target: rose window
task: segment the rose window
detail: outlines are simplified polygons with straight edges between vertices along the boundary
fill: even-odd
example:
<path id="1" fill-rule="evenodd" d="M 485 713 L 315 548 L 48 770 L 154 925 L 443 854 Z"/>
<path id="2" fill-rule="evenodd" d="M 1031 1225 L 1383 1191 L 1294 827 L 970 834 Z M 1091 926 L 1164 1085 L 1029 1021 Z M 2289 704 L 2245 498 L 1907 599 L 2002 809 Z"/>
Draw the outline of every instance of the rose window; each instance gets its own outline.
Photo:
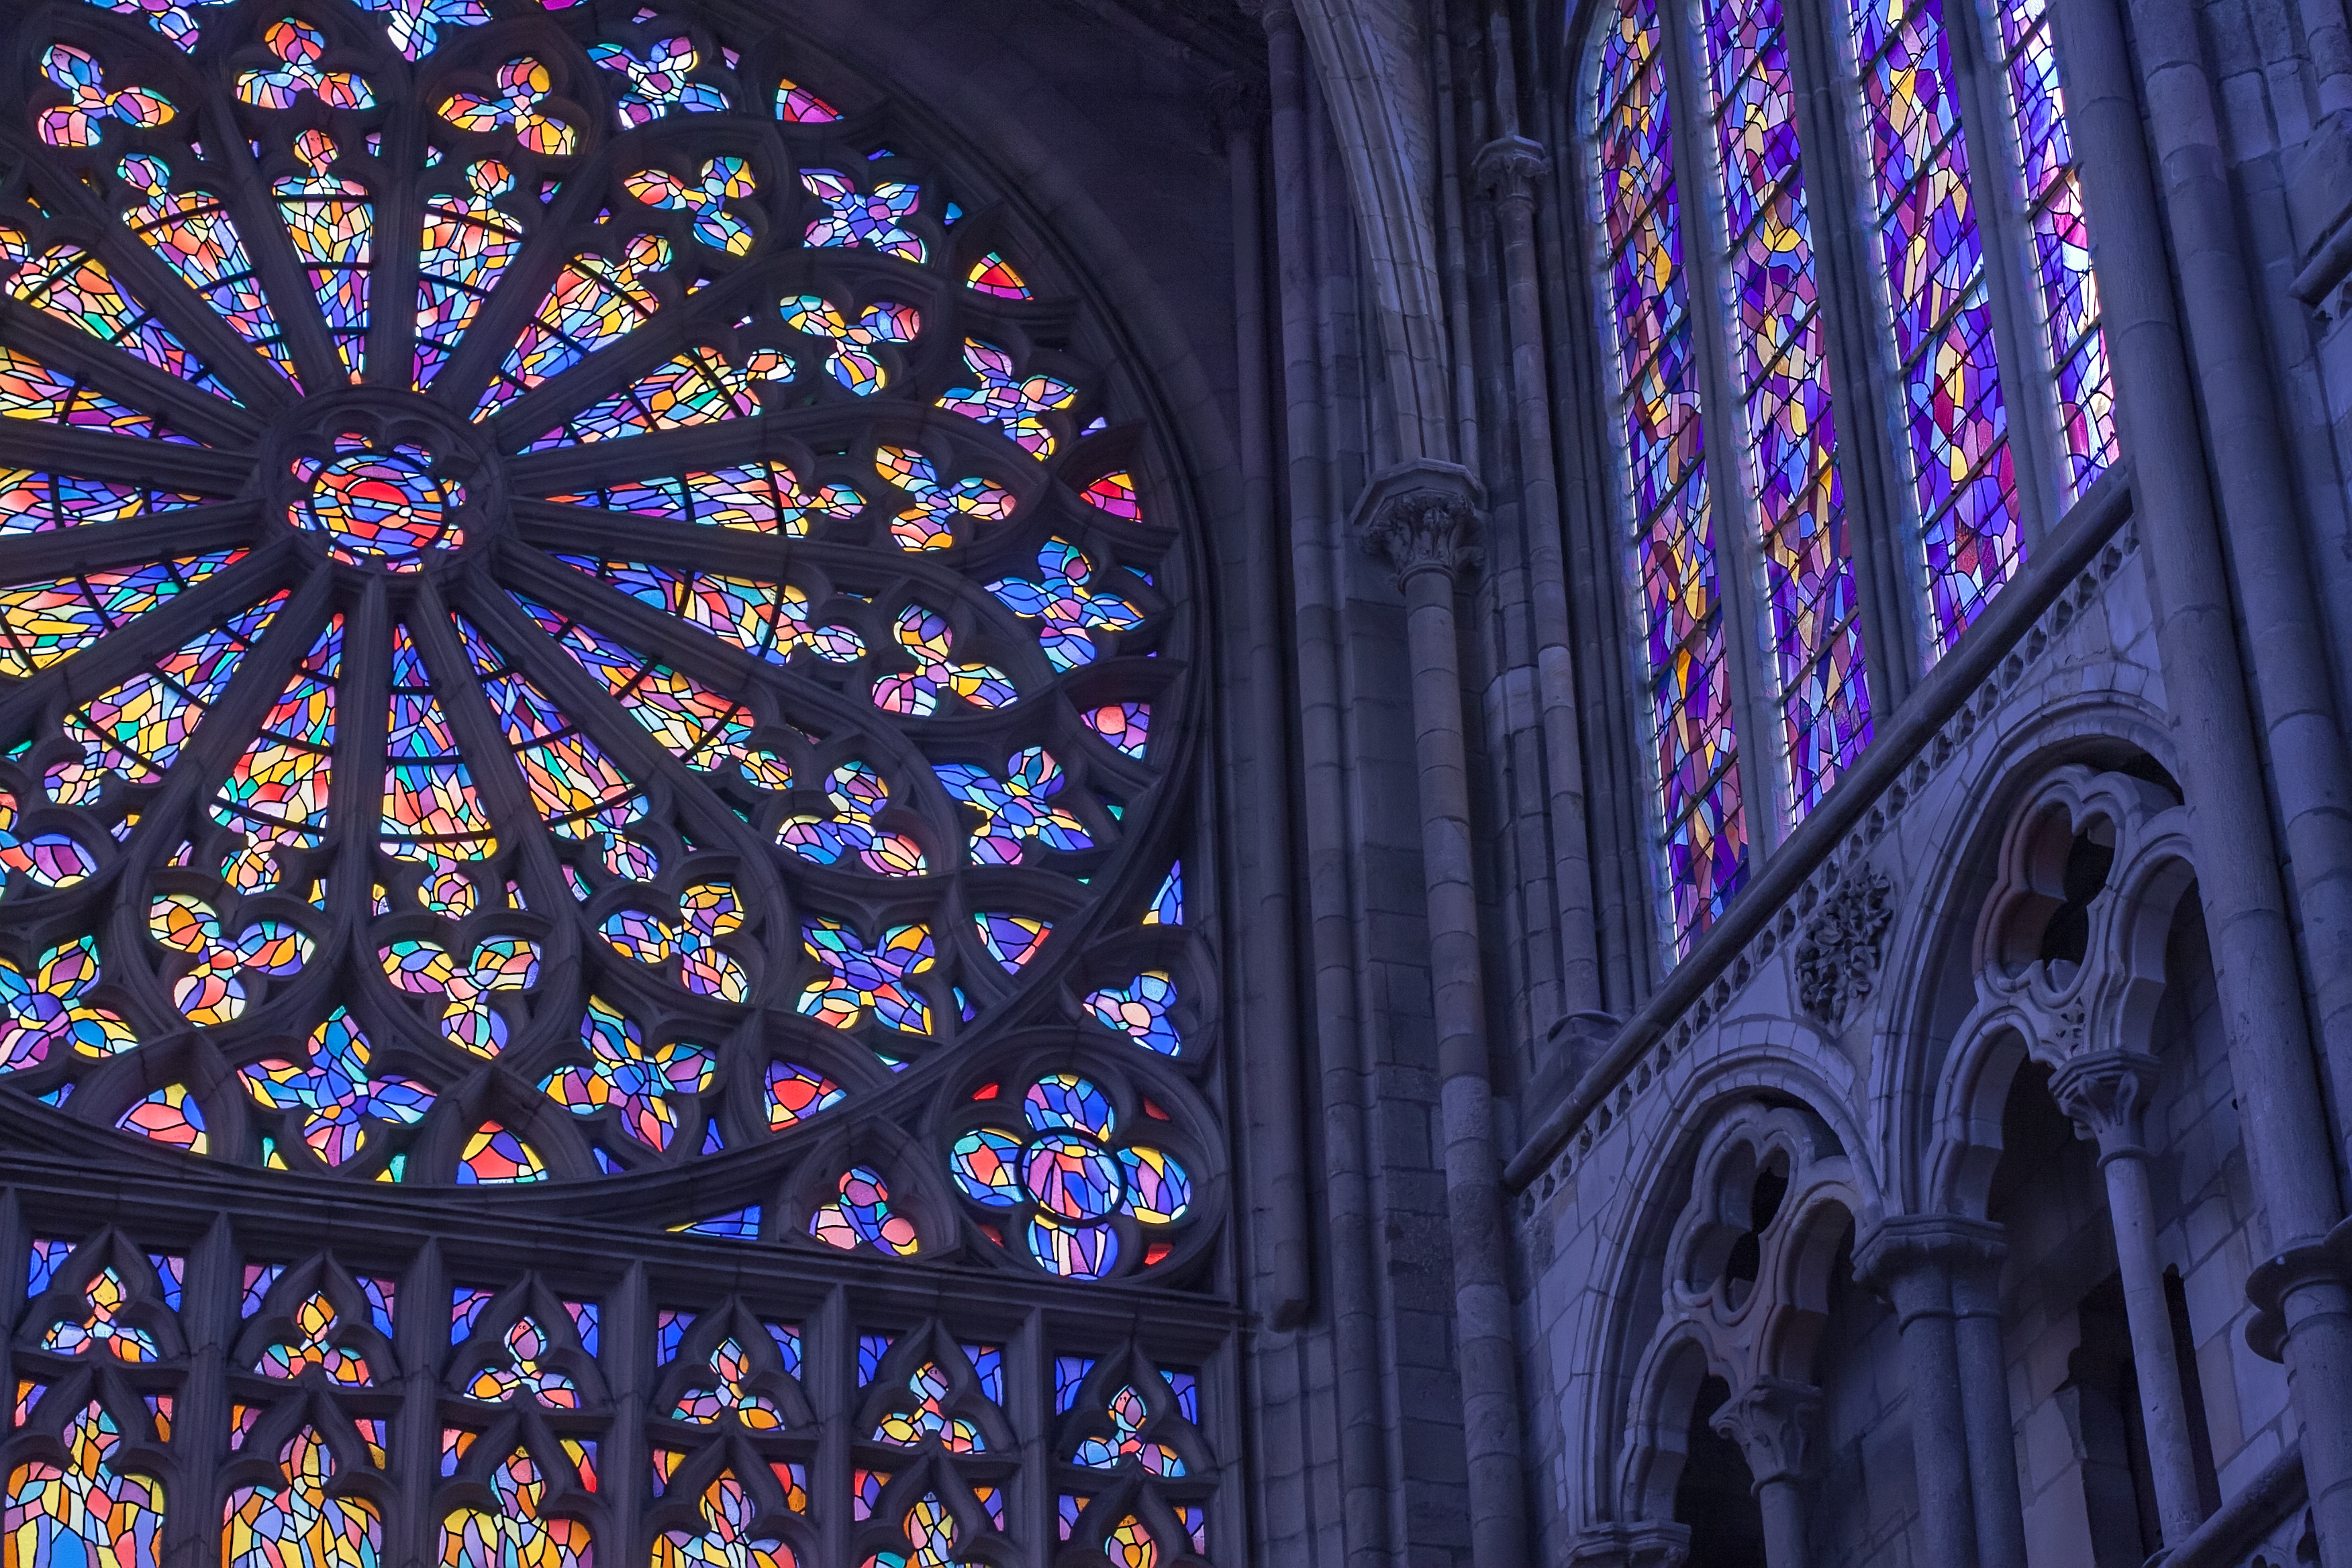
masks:
<path id="1" fill-rule="evenodd" d="M 311 0 L 279 10 L 127 0 L 42 11 L 0 201 L 0 1087 L 58 1138 L 79 1126 L 132 1168 L 246 1170 L 251 1182 L 389 1184 L 518 1212 L 541 1208 L 905 1266 L 953 1256 L 1029 1277 L 1167 1276 L 1203 1253 L 1221 1173 L 1203 1091 L 1211 983 L 1185 918 L 1180 831 L 1195 721 L 1193 559 L 1139 385 L 1086 302 L 1043 298 L 1051 258 L 1020 248 L 1013 215 L 958 164 L 925 160 L 874 105 L 831 102 L 784 73 L 782 41 L 723 37 L 686 14 L 524 0 Z M 483 1495 L 537 1485 L 528 1459 Z"/>

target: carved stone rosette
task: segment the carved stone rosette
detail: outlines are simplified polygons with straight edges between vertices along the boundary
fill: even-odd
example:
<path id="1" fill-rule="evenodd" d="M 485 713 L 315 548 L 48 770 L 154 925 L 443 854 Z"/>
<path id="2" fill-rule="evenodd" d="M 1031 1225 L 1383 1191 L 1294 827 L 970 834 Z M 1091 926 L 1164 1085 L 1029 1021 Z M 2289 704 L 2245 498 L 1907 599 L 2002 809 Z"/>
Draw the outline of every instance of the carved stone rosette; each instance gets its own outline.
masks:
<path id="1" fill-rule="evenodd" d="M 1808 917 L 1793 956 L 1801 1005 L 1808 1014 L 1832 1028 L 1841 1025 L 1850 1008 L 1871 994 L 1881 961 L 1883 938 L 1892 916 L 1889 905 L 1891 884 L 1885 877 L 1865 865 L 1851 868 Z"/>

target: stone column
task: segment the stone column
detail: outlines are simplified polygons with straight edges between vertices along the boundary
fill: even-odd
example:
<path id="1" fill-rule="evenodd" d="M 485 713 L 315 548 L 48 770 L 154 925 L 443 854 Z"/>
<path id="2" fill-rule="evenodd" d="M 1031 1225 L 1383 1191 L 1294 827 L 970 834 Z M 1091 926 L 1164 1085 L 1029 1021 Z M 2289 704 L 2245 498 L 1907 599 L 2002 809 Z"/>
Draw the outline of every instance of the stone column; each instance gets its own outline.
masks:
<path id="1" fill-rule="evenodd" d="M 2001 1227 L 1991 1222 L 1954 1216 L 1945 1223 L 1952 1240 L 1954 1328 L 1981 1568 L 2027 1568 L 2027 1554 L 2018 1475 L 2014 1429 L 2009 1400 L 1999 1291 L 2000 1267 L 2007 1253 Z"/>
<path id="2" fill-rule="evenodd" d="M 2168 10 L 2137 33 L 2142 58 L 2168 63 L 2151 72 L 2146 121 L 2115 0 L 2077 0 L 2050 8 L 2070 100 L 2070 123 L 2081 162 L 2124 450 L 2132 463 L 2134 521 L 2143 536 L 2158 646 L 2203 906 L 2256 1193 L 2273 1244 L 2312 1264 L 2276 1275 L 2274 1306 L 2325 1568 L 2352 1568 L 2352 1322 L 2343 1274 L 2315 1247 L 2344 1215 L 2280 865 L 2290 858 L 2272 822 L 2223 552 L 2146 138 L 2210 124 L 2210 100 L 2185 63 L 2196 47 L 2196 27 Z M 2332 988 L 2333 973 L 2315 975 L 2315 992 Z"/>
<path id="3" fill-rule="evenodd" d="M 1395 1492 L 1382 1400 L 1384 1321 L 1381 1276 L 1381 1225 L 1372 1181 L 1348 870 L 1348 783 L 1339 661 L 1341 590 L 1332 573 L 1325 404 L 1318 339 L 1310 94 L 1305 40 L 1289 0 L 1265 6 L 1271 107 L 1268 136 L 1282 393 L 1284 509 L 1292 572 L 1286 632 L 1293 643 L 1305 910 L 1313 969 L 1300 1011 L 1310 1010 L 1321 1122 L 1319 1264 L 1328 1271 L 1321 1294 L 1328 1336 L 1343 1552 L 1347 1568 L 1371 1568 L 1392 1560 L 1390 1502 Z"/>
<path id="4" fill-rule="evenodd" d="M 1811 1561 L 1800 1482 L 1809 1457 L 1822 1402 L 1818 1387 L 1785 1379 L 1761 1376 L 1737 1393 L 1709 1418 L 1716 1433 L 1738 1444 L 1748 1464 L 1762 1519 L 1767 1568 L 1806 1568 Z"/>
<path id="5" fill-rule="evenodd" d="M 1563 552 L 1563 529 L 1552 441 L 1549 347 L 1544 331 L 1534 218 L 1537 184 L 1550 166 L 1538 143 L 1509 133 L 1481 149 L 1474 165 L 1481 184 L 1494 201 L 1502 243 L 1531 605 L 1537 638 L 1538 691 L 1544 741 L 1565 1013 L 1589 1012 L 1601 1006 L 1598 935 L 1595 924 L 1580 723 L 1576 705 Z"/>
<path id="6" fill-rule="evenodd" d="M 1907 1215 L 1890 1217 L 1856 1250 L 1855 1278 L 1885 1294 L 1895 1306 L 1902 1348 L 1906 1387 L 1912 1403 L 1912 1435 L 1927 1563 L 1975 1565 L 1979 1560 L 1971 1464 L 1956 1325 L 1950 1215 Z"/>
<path id="7" fill-rule="evenodd" d="M 2052 1093 L 2080 1135 L 2097 1142 L 2107 1192 L 2149 1458 L 2165 1544 L 2178 1547 L 2202 1520 L 2185 1399 L 2163 1279 L 2144 1129 L 2144 1112 L 2158 1082 L 2158 1061 L 2144 1053 L 2116 1050 L 2096 1052 L 2071 1059 L 2052 1078 Z"/>
<path id="8" fill-rule="evenodd" d="M 1518 1568 L 1526 1560 L 1517 1359 L 1506 1266 L 1509 1247 L 1494 1144 L 1477 902 L 1468 812 L 1458 647 L 1454 605 L 1456 573 L 1472 558 L 1466 541 L 1475 526 L 1479 487 L 1465 468 L 1424 458 L 1403 463 L 1375 479 L 1359 503 L 1354 521 L 1368 547 L 1391 563 L 1405 597 L 1432 984 L 1438 1044 L 1444 1169 L 1454 1278 L 1458 1371 L 1462 1390 L 1474 1568 Z"/>

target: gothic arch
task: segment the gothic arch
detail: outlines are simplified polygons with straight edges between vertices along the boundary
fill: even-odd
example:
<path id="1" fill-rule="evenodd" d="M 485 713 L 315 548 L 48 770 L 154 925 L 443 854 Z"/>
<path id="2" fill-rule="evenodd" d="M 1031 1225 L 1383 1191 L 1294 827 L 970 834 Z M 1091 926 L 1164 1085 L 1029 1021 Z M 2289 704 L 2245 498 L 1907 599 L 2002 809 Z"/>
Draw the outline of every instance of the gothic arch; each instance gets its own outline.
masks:
<path id="1" fill-rule="evenodd" d="M 1933 816 L 1930 837 L 1906 877 L 1902 918 L 1890 929 L 1879 973 L 1884 992 L 1868 1077 L 1873 1144 L 1887 1180 L 1890 1212 L 1933 1212 L 1924 1194 L 1932 1172 L 1930 1147 L 1941 1082 L 1954 1071 L 1952 1037 L 1976 1003 L 1971 955 L 1984 900 L 1993 886 L 1999 847 L 2019 805 L 2054 771 L 2089 760 L 2114 763 L 2144 757 L 2170 773 L 2174 742 L 2170 725 L 2154 703 L 2110 674 L 2110 685 L 2085 690 L 2071 672 L 2054 672 L 2043 680 L 2005 696 L 1961 767 L 1924 792 L 1918 805 L 1952 802 L 1958 807 Z"/>
<path id="2" fill-rule="evenodd" d="M 2187 812 L 2164 790 L 2137 777 L 2072 764 L 2055 770 L 2011 810 L 2002 838 L 1995 886 L 1981 908 L 1971 952 L 1979 1001 L 1958 1029 L 1934 1099 L 1931 1142 L 1925 1167 L 1927 1210 L 1980 1217 L 2000 1156 L 2001 1111 L 2014 1073 L 2030 1058 L 2059 1071 L 2076 1058 L 2108 1053 L 2154 1058 L 2158 1050 L 2151 1028 L 2168 984 L 2166 948 L 2184 899 L 2191 896 L 2196 875 L 2188 839 Z M 2112 863 L 2085 912 L 2089 931 L 2080 963 L 2033 956 L 2042 928 L 2068 899 L 2062 883 L 2068 847 L 2082 835 L 2092 835 L 2114 853 Z"/>
<path id="3" fill-rule="evenodd" d="M 1822 1121 L 1802 1108 L 1752 1100 L 1734 1105 L 1715 1120 L 1696 1153 L 1691 1193 L 1665 1245 L 1663 1313 L 1631 1376 L 1616 1503 L 1622 1519 L 1670 1520 L 1687 1418 L 1678 1419 L 1706 1374 L 1722 1378 L 1731 1394 L 1723 1411 L 1705 1413 L 1720 1426 L 1749 1429 L 1740 1415 L 1761 1403 L 1781 1406 L 1769 1448 L 1801 1447 L 1806 1419 L 1799 1407 L 1812 1398 L 1812 1368 L 1841 1237 L 1858 1224 L 1864 1209 L 1850 1163 Z"/>
<path id="4" fill-rule="evenodd" d="M 1710 1056 L 1705 1037 L 1679 1052 L 1666 1072 L 1675 1079 L 1636 1100 L 1613 1131 L 1641 1151 L 1612 1186 L 1614 1196 L 1589 1255 L 1599 1278 L 1569 1335 L 1577 1364 L 1593 1371 L 1576 1384 L 1578 1408 L 1564 1414 L 1562 1425 L 1580 1432 L 1581 1474 L 1571 1486 L 1572 1509 L 1583 1525 L 1644 1523 L 1621 1510 L 1654 1487 L 1651 1461 L 1632 1449 L 1645 1410 L 1655 1415 L 1666 1380 L 1682 1375 L 1674 1347 L 1687 1342 L 1661 1296 L 1675 1227 L 1696 1205 L 1693 1186 L 1706 1151 L 1717 1152 L 1753 1116 L 1801 1118 L 1819 1130 L 1823 1177 L 1811 1187 L 1792 1184 L 1790 1196 L 1799 1205 L 1777 1216 L 1805 1237 L 1787 1257 L 1826 1270 L 1815 1247 L 1827 1204 L 1863 1226 L 1879 1213 L 1878 1181 L 1865 1162 L 1850 1158 L 1862 1124 L 1850 1083 L 1833 1075 L 1843 1061 L 1832 1050 L 1802 1048 L 1815 1036 L 1810 1026 L 1778 1019 L 1733 1019 L 1717 1026 L 1742 1041 Z M 1664 1453 L 1681 1441 L 1677 1431 L 1657 1438 Z M 1704 1364 L 1687 1378 L 1692 1390 L 1706 1373 Z M 1670 1503 L 1674 1481 L 1663 1481 Z"/>

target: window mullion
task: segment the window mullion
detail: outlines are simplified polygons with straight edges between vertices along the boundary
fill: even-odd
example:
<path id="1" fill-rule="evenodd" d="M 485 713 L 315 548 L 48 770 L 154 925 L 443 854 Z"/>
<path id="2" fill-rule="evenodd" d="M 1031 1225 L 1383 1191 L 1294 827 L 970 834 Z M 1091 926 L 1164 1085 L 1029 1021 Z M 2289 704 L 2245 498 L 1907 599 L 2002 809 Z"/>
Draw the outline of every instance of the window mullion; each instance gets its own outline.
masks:
<path id="1" fill-rule="evenodd" d="M 1840 148 L 1848 127 L 1835 89 L 1833 29 L 1842 18 L 1798 0 L 1782 0 L 1795 113 L 1810 199 L 1819 303 L 1833 395 L 1842 390 L 1843 409 L 1836 466 L 1846 488 L 1846 547 L 1853 575 L 1874 715 L 1893 713 L 1921 671 L 1914 650 L 1921 646 L 1907 563 L 1909 552 L 1893 521 L 1909 515 L 1907 476 L 1887 417 L 1857 417 L 1862 409 L 1888 410 L 1891 403 L 1870 264 L 1875 232 L 1856 221 L 1866 202 Z"/>
<path id="2" fill-rule="evenodd" d="M 1778 695 L 1764 658 L 1758 588 L 1764 579 L 1764 563 L 1748 495 L 1745 396 L 1726 337 L 1729 295 L 1723 256 L 1715 237 L 1728 232 L 1717 163 L 1711 95 L 1703 90 L 1703 47 L 1686 6 L 1669 0 L 1659 8 L 1673 153 L 1685 212 L 1684 235 L 1693 351 L 1701 378 L 1706 464 L 1712 475 L 1708 509 L 1718 552 L 1717 599 L 1738 733 L 1737 748 L 1748 840 L 1750 881 L 1768 865 L 1789 825 L 1780 804 L 1790 796 L 1789 766 L 1780 737 Z"/>

